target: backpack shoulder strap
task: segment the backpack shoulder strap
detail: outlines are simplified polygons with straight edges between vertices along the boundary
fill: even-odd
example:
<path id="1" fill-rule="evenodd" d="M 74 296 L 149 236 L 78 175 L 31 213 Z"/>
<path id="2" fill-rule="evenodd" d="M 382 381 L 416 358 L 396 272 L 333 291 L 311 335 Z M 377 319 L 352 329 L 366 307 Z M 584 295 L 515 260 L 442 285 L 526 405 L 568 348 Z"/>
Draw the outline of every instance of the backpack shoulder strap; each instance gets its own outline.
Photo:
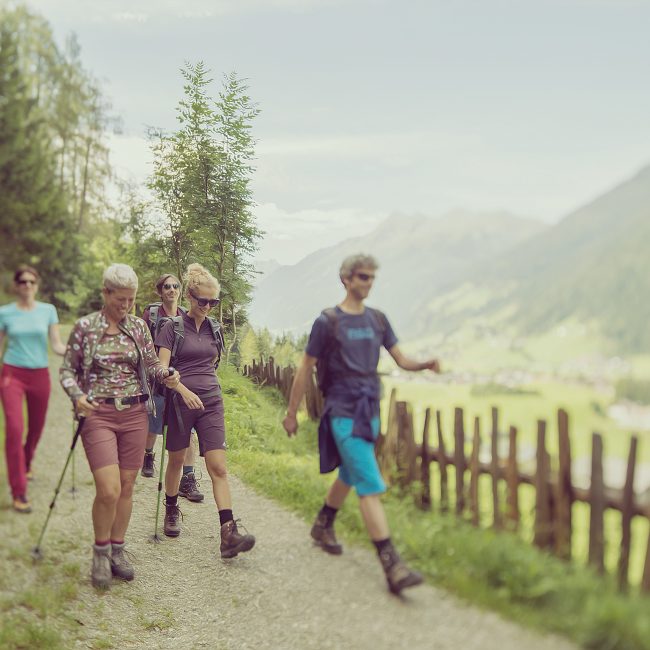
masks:
<path id="1" fill-rule="evenodd" d="M 225 347 L 225 343 L 223 335 L 223 329 L 221 324 L 216 318 L 212 317 L 208 317 L 208 321 L 214 338 L 216 342 L 218 351 L 218 355 L 215 364 L 215 368 L 217 368 L 220 362 L 222 352 Z"/>
<path id="2" fill-rule="evenodd" d="M 335 307 L 330 307 L 322 310 L 321 314 L 326 318 L 328 325 L 330 334 L 333 339 L 338 340 L 338 334 L 339 326 L 338 315 Z"/>
<path id="3" fill-rule="evenodd" d="M 171 354 L 171 360 L 173 360 L 177 357 L 180 352 L 184 338 L 184 325 L 183 316 L 176 316 L 171 319 L 173 324 L 174 336 L 174 340 L 172 349 Z"/>
<path id="4" fill-rule="evenodd" d="M 382 340 L 384 335 L 388 328 L 388 322 L 386 316 L 381 310 L 369 307 L 366 307 L 373 318 L 375 322 L 379 329 Z"/>

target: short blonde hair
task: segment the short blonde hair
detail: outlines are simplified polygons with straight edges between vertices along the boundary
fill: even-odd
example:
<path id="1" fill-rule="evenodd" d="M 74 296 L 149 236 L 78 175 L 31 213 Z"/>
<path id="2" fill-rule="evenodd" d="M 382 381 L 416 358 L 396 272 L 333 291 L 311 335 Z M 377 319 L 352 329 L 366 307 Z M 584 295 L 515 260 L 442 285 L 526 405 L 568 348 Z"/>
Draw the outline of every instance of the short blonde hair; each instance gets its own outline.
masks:
<path id="1" fill-rule="evenodd" d="M 340 267 L 339 276 L 342 282 L 347 279 L 350 279 L 359 268 L 366 268 L 374 270 L 378 269 L 379 265 L 376 259 L 370 255 L 362 253 L 358 253 L 349 256 L 344 259 Z"/>
<path id="2" fill-rule="evenodd" d="M 204 286 L 213 287 L 217 290 L 217 294 L 219 294 L 221 288 L 218 280 L 204 267 L 200 264 L 194 263 L 188 266 L 183 278 L 183 282 L 186 288 L 186 294 L 188 294 L 194 289 Z"/>
<path id="3" fill-rule="evenodd" d="M 109 291 L 123 289 L 138 289 L 138 278 L 134 270 L 128 264 L 115 263 L 108 267 L 103 274 L 103 287 Z"/>

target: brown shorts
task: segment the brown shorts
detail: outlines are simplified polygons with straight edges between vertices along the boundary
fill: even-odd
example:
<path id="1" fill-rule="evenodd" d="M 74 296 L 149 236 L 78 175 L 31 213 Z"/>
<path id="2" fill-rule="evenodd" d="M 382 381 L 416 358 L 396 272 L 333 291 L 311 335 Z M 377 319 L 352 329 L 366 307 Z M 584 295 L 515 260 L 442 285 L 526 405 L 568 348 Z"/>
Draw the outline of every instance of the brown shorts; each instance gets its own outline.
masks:
<path id="1" fill-rule="evenodd" d="M 121 411 L 117 410 L 114 405 L 101 403 L 97 411 L 87 417 L 83 425 L 81 436 L 91 471 L 110 465 L 118 465 L 120 469 L 131 470 L 140 469 L 143 461 L 148 429 L 148 419 L 146 405 L 142 403 L 133 405 L 129 408 Z"/>

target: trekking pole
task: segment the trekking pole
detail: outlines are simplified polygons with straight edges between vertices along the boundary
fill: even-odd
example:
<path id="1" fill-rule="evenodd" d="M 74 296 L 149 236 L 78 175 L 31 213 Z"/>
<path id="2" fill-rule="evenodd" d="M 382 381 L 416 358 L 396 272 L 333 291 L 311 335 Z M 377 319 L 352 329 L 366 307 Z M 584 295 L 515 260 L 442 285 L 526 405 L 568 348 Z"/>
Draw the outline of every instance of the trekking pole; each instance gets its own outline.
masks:
<path id="1" fill-rule="evenodd" d="M 170 395 L 168 395 L 165 400 L 163 415 L 162 446 L 161 453 L 158 488 L 157 489 L 157 502 L 155 519 L 154 532 L 150 539 L 154 543 L 158 543 L 162 541 L 162 538 L 158 536 L 158 526 L 160 509 L 161 495 L 163 483 L 164 466 L 167 431 L 167 415 L 170 401 L 174 398 Z M 172 367 L 168 367 L 168 376 L 174 375 L 175 369 Z"/>
<path id="2" fill-rule="evenodd" d="M 67 468 L 73 456 L 75 447 L 82 430 L 86 417 L 80 416 L 78 420 L 78 424 L 71 443 L 70 450 L 67 456 L 65 464 L 59 480 L 52 500 L 49 506 L 49 510 L 36 545 L 32 550 L 31 555 L 34 560 L 39 560 L 42 558 L 41 545 L 43 539 L 58 495 L 65 476 Z M 91 402 L 93 398 L 89 397 L 87 401 Z"/>
<path id="3" fill-rule="evenodd" d="M 73 449 L 71 460 L 71 480 L 72 484 L 70 489 L 70 493 L 71 493 L 74 500 L 76 494 L 76 463 L 75 461 L 76 457 Z M 73 432 L 74 430 L 74 420 L 73 422 Z"/>

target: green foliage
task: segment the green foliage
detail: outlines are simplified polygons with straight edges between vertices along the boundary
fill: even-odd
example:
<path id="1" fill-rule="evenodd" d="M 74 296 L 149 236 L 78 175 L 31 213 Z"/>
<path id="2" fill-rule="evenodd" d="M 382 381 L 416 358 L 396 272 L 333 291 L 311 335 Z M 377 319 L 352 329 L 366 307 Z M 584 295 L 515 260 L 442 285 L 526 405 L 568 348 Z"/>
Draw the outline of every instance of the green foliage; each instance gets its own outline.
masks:
<path id="1" fill-rule="evenodd" d="M 253 170 L 254 143 L 250 132 L 252 121 L 259 112 L 248 97 L 246 84 L 233 73 L 225 77 L 222 90 L 216 101 L 209 96 L 209 72 L 202 62 L 185 65 L 181 72 L 185 81 L 184 94 L 177 108 L 178 130 L 170 134 L 155 129 L 149 134 L 154 158 L 154 171 L 149 181 L 149 187 L 154 193 L 161 217 L 149 217 L 148 224 L 143 227 L 141 220 L 132 220 L 131 228 L 138 242 L 146 250 L 144 257 L 138 249 L 139 267 L 150 267 L 153 250 L 162 251 L 167 261 L 164 267 L 180 277 L 188 263 L 196 261 L 205 265 L 216 274 L 221 284 L 220 318 L 231 330 L 233 342 L 237 337 L 237 328 L 246 318 L 243 309 L 250 300 L 252 267 L 249 261 L 261 234 L 255 225 L 251 211 L 252 194 L 249 186 Z"/>
<path id="2" fill-rule="evenodd" d="M 617 399 L 625 399 L 642 404 L 650 404 L 650 380 L 644 379 L 626 378 L 619 380 L 616 384 L 616 395 Z"/>

